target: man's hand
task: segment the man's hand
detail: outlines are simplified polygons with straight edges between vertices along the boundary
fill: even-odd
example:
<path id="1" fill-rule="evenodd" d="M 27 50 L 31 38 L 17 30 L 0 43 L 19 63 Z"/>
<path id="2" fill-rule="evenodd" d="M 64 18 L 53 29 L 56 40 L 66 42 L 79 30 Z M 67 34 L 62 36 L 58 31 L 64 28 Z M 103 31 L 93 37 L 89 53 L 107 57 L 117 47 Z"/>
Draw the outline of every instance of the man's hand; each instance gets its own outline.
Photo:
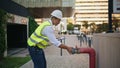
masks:
<path id="1" fill-rule="evenodd" d="M 72 48 L 74 47 L 67 47 L 67 50 L 69 54 L 72 54 Z"/>
<path id="2" fill-rule="evenodd" d="M 62 44 L 58 47 L 64 49 L 66 49 L 70 55 L 71 53 L 72 55 L 72 48 L 74 47 L 69 47 L 69 46 Z"/>

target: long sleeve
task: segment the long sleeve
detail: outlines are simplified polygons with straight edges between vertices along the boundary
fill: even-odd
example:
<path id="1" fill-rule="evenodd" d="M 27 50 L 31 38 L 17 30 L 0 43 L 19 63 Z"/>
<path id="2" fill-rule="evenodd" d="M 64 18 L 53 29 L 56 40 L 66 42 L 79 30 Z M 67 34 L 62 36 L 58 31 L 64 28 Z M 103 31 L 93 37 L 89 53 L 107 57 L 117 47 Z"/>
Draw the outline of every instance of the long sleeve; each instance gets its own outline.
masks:
<path id="1" fill-rule="evenodd" d="M 57 40 L 59 39 L 56 39 L 53 28 L 51 27 L 53 26 L 47 26 L 43 29 L 42 34 L 46 36 L 47 36 L 50 42 L 56 46 L 59 47 L 61 43 L 61 42 Z"/>

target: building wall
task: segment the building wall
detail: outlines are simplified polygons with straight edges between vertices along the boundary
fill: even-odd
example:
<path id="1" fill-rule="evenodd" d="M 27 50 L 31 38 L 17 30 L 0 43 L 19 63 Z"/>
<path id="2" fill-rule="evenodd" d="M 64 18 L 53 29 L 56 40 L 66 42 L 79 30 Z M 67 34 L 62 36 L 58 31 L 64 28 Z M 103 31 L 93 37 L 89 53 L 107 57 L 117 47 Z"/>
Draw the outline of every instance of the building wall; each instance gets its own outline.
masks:
<path id="1" fill-rule="evenodd" d="M 38 8 L 43 7 L 73 7 L 74 3 L 74 0 L 12 0 L 28 8 L 29 7 L 33 8 L 36 7 L 40 7 Z"/>
<path id="2" fill-rule="evenodd" d="M 106 34 L 94 34 L 93 37 L 93 46 L 96 52 L 96 62 L 97 60 L 96 64 L 96 68 L 120 68 L 120 57 L 119 59 L 120 55 L 120 33 L 110 33 Z"/>
<path id="3" fill-rule="evenodd" d="M 97 24 L 98 23 L 104 23 L 102 22 L 107 23 L 108 23 L 108 0 L 76 0 L 75 5 L 75 16 L 74 14 L 76 23 L 80 24 L 81 23 L 84 21 L 88 21 L 89 23 L 93 23 L 93 22 Z"/>
<path id="4" fill-rule="evenodd" d="M 28 21 L 28 17 L 25 17 L 13 14 L 9 13 L 7 14 L 12 18 L 8 18 L 7 22 L 12 23 L 13 23 L 16 24 L 14 23 L 19 24 L 23 24 L 27 25 Z"/>
<path id="5" fill-rule="evenodd" d="M 73 15 L 73 11 L 74 3 L 76 1 L 72 0 L 12 0 L 15 2 L 27 8 L 28 8 L 29 11 L 32 16 L 36 18 L 48 18 L 50 14 L 54 9 L 58 9 L 63 11 L 63 17 L 69 17 Z"/>

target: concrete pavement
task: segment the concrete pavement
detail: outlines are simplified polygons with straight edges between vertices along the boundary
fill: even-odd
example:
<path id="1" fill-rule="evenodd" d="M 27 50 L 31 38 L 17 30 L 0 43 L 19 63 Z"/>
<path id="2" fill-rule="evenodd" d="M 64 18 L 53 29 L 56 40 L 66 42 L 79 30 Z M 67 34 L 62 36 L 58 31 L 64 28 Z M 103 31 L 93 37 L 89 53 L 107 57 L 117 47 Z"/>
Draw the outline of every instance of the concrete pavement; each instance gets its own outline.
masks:
<path id="1" fill-rule="evenodd" d="M 78 54 L 70 55 L 67 51 L 62 49 L 62 55 L 61 57 L 61 53 L 60 55 L 61 51 L 60 48 L 58 48 L 53 45 L 51 46 L 50 46 L 45 49 L 44 49 L 47 62 L 47 68 L 89 68 L 89 55 L 87 54 Z M 69 46 L 75 47 L 75 45 L 78 45 L 78 48 L 79 46 L 80 48 L 79 44 L 80 45 L 79 41 L 76 36 L 77 35 L 65 35 L 66 40 L 65 38 L 65 44 Z M 21 68 L 33 68 L 33 63 L 31 59 L 30 61 L 20 67 Z M 83 47 L 87 47 L 85 43 L 83 43 L 83 46 L 80 46 Z"/>
<path id="2" fill-rule="evenodd" d="M 29 55 L 28 50 L 27 48 L 13 48 L 8 50 L 7 56 L 16 57 L 27 57 L 25 56 Z"/>

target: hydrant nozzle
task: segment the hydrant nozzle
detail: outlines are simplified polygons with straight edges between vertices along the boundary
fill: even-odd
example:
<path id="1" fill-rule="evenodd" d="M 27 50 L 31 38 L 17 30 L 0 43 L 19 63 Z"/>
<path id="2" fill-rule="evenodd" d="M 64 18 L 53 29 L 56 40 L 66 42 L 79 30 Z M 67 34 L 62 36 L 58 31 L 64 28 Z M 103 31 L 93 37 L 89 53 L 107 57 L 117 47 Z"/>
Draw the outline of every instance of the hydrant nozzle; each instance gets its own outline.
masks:
<path id="1" fill-rule="evenodd" d="M 80 50 L 76 48 L 72 48 L 72 54 L 80 54 Z"/>

